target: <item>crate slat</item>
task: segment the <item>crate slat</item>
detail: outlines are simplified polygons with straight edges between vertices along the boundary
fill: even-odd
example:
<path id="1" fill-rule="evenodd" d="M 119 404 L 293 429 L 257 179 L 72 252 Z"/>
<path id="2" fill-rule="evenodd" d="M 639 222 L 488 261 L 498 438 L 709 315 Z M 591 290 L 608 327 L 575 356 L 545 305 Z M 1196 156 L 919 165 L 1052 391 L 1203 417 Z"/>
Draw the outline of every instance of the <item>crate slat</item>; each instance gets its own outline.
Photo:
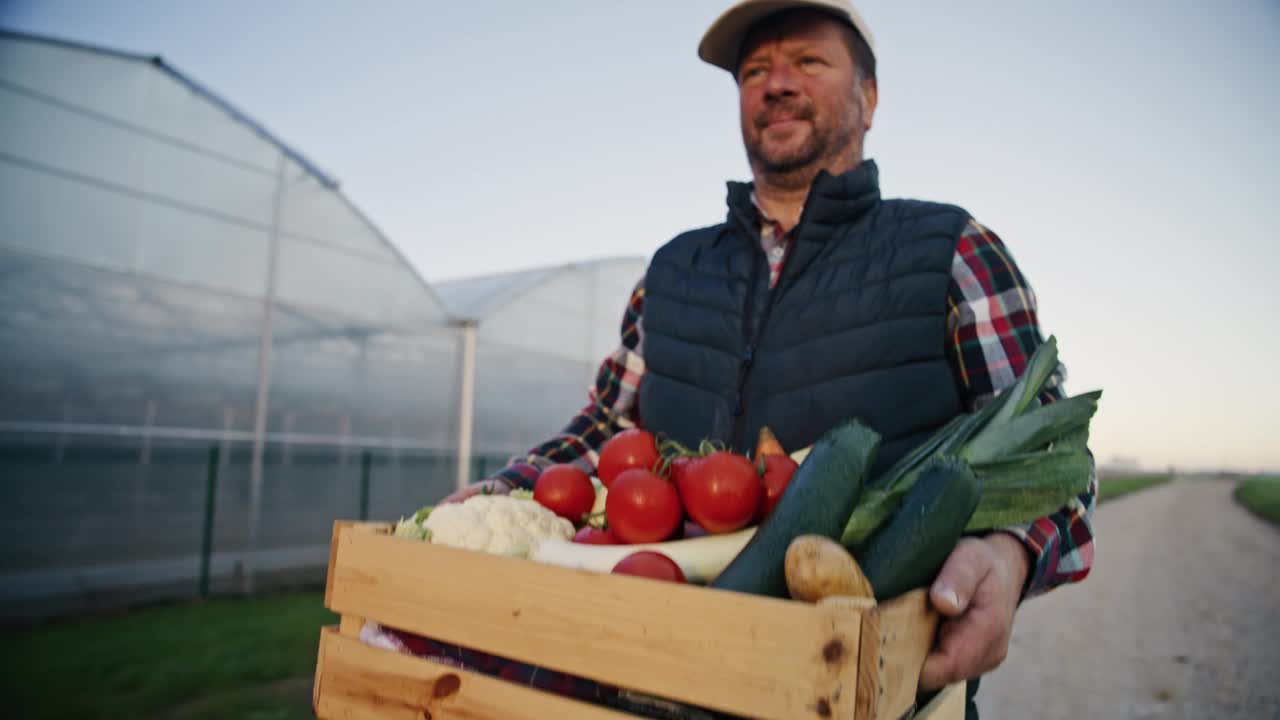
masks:
<path id="1" fill-rule="evenodd" d="M 551 718 L 567 720 L 634 720 L 633 716 L 422 659 L 364 645 L 359 640 L 342 635 L 333 626 L 322 630 L 318 667 L 322 667 L 314 694 L 314 709 L 318 717 L 354 720 L 543 720 Z"/>
<path id="2" fill-rule="evenodd" d="M 433 638 L 651 694 L 742 715 L 765 718 L 854 718 L 862 616 L 874 602 L 814 605 L 562 568 L 396 538 L 358 526 L 339 527 L 326 597 L 329 609 Z"/>
<path id="3" fill-rule="evenodd" d="M 918 687 L 919 672 L 932 645 L 939 617 L 929 606 L 926 592 L 922 590 L 910 593 L 878 606 L 871 612 L 879 632 L 879 656 L 886 660 L 878 670 L 878 695 L 874 718 L 898 718 L 914 705 Z"/>
<path id="4" fill-rule="evenodd" d="M 926 705 L 913 716 L 912 720 L 964 720 L 966 699 L 964 682 L 957 682 L 945 688 Z"/>

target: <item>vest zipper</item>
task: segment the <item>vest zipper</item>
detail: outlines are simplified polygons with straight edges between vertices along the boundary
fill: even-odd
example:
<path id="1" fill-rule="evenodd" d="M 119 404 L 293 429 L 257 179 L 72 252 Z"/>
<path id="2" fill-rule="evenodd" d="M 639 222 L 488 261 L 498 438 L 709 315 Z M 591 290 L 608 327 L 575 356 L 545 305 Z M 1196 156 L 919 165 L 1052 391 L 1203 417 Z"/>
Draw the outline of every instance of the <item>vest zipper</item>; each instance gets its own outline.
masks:
<path id="1" fill-rule="evenodd" d="M 766 303 L 760 315 L 759 322 L 752 326 L 751 310 L 754 305 L 754 296 L 760 280 L 760 258 L 764 253 L 760 250 L 755 257 L 747 301 L 744 311 L 744 329 L 743 334 L 748 340 L 741 357 L 735 399 L 733 432 L 731 436 L 731 448 L 744 454 L 750 450 L 744 437 L 747 402 L 744 392 L 758 346 L 760 337 L 766 324 L 774 301 L 776 287 L 769 287 Z"/>
<path id="2" fill-rule="evenodd" d="M 765 305 L 758 323 L 752 328 L 751 318 L 754 296 L 760 280 L 761 259 L 764 260 L 765 271 L 769 273 L 768 260 L 759 244 L 759 236 L 751 232 L 749 222 L 742 223 L 748 228 L 747 234 L 752 240 L 755 251 L 750 285 L 746 305 L 744 309 L 743 334 L 748 340 L 741 359 L 736 390 L 733 431 L 730 439 L 732 448 L 739 452 L 748 452 L 752 446 L 748 446 L 744 437 L 747 404 L 744 392 L 761 336 L 765 327 L 778 290 L 782 288 L 788 276 L 787 269 L 791 262 L 795 245 L 799 240 L 801 228 L 805 226 L 810 211 L 813 187 L 805 203 L 797 223 L 789 232 L 791 247 L 781 269 L 777 282 L 769 287 Z"/>

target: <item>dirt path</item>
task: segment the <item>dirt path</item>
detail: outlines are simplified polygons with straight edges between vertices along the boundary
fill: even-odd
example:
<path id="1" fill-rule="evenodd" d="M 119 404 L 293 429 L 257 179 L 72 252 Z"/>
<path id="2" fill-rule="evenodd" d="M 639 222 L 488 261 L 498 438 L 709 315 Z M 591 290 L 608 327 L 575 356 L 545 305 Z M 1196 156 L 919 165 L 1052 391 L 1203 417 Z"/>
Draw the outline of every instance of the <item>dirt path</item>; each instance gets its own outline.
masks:
<path id="1" fill-rule="evenodd" d="M 1207 479 L 1181 478 L 1172 484 L 1118 499 L 1099 508 L 1094 518 L 1098 545 L 1094 570 L 1086 581 L 1029 602 L 1019 611 L 1009 658 L 982 683 L 979 704 L 983 720 L 1026 718 L 1057 720 L 1156 718 L 1214 719 L 1243 717 L 1280 720 L 1280 531 L 1240 508 L 1230 496 L 1234 483 Z"/>

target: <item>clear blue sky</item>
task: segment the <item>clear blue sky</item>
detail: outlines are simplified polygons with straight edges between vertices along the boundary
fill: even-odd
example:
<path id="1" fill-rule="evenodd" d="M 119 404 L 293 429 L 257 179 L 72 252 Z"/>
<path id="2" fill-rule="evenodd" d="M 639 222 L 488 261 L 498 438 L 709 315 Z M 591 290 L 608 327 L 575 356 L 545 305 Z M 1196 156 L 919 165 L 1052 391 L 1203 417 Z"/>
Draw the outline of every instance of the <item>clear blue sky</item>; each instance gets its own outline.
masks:
<path id="1" fill-rule="evenodd" d="M 1045 330 L 1058 335 L 1074 393 L 1099 387 L 1106 391 L 1091 443 L 1102 462 L 1125 456 L 1149 466 L 1280 468 L 1279 289 L 1280 250 L 1270 208 L 1280 197 L 1280 6 L 1275 1 L 1087 0 L 1066 5 L 1007 0 L 910 2 L 879 0 L 859 3 L 879 43 L 881 105 L 866 149 L 880 163 L 885 194 L 960 203 L 1005 239 L 1038 293 Z M 735 92 L 728 75 L 695 59 L 700 33 L 728 2 L 701 0 L 453 3 L 427 1 L 0 0 L 0 26 L 162 56 L 254 117 L 327 170 L 430 280 L 616 254 L 647 255 L 681 229 L 717 222 L 723 214 L 724 179 L 748 177 L 737 129 Z"/>

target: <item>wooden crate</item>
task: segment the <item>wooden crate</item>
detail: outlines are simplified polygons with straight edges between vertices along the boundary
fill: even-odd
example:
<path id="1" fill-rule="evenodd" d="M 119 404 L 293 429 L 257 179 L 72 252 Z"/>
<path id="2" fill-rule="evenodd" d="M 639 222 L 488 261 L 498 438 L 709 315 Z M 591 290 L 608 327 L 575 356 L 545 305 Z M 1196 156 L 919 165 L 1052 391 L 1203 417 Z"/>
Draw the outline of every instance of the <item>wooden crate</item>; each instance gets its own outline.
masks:
<path id="1" fill-rule="evenodd" d="M 914 706 L 919 671 L 938 622 L 921 591 L 882 605 L 859 598 L 831 598 L 817 605 L 550 566 L 392 537 L 389 525 L 339 522 L 335 525 L 325 597 L 326 607 L 341 615 L 340 625 L 322 629 L 313 698 L 316 715 L 323 719 L 429 720 L 457 719 L 602 720 L 634 717 L 614 710 L 361 643 L 357 636 L 366 619 L 402 630 L 652 695 L 748 717 L 872 720 L 898 720 Z M 933 720 L 963 719 L 963 686 L 955 684 L 914 715 Z"/>

